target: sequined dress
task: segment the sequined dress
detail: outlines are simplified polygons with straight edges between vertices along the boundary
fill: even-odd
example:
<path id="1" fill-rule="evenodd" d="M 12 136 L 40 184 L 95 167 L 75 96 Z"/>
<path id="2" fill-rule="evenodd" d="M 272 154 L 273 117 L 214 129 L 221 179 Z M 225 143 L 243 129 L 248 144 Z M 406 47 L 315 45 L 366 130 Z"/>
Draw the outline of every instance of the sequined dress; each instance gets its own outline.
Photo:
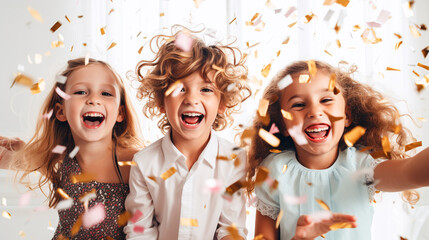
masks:
<path id="1" fill-rule="evenodd" d="M 73 200 L 73 205 L 67 209 L 58 211 L 59 217 L 59 222 L 55 233 L 53 239 L 125 239 L 125 235 L 123 231 L 123 226 L 119 227 L 117 223 L 118 216 L 125 211 L 125 199 L 129 192 L 129 185 L 123 182 L 122 177 L 120 177 L 122 183 L 102 183 L 94 181 L 73 183 L 69 176 L 82 173 L 80 167 L 76 159 L 66 158 L 60 168 L 61 175 L 62 175 L 60 183 L 58 187 L 64 190 Z M 78 232 L 72 236 L 71 231 L 74 225 L 81 215 L 85 212 L 84 205 L 79 199 L 82 195 L 94 189 L 96 190 L 96 198 L 89 201 L 88 210 L 95 205 L 100 203 L 105 206 L 106 216 L 103 221 L 87 229 L 81 226 Z"/>

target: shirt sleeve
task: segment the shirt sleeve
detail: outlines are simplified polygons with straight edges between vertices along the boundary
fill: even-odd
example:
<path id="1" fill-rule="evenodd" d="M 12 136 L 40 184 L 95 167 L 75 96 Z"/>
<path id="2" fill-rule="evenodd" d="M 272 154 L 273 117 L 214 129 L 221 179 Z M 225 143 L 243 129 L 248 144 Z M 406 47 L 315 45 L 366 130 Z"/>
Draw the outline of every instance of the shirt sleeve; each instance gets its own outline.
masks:
<path id="1" fill-rule="evenodd" d="M 247 235 L 246 222 L 246 208 L 245 206 L 246 202 L 246 198 L 244 193 L 240 190 L 234 193 L 231 201 L 227 200 L 224 200 L 223 208 L 220 217 L 218 224 L 219 226 L 216 232 L 217 239 L 221 239 L 226 236 L 231 235 L 228 229 L 233 223 L 236 227 L 239 235 L 245 239 Z M 239 159 L 241 160 L 241 164 L 237 167 L 235 167 L 231 173 L 233 183 L 240 179 L 244 179 L 245 175 L 245 166 L 247 162 L 246 153 L 243 149 L 238 155 Z"/>
<path id="2" fill-rule="evenodd" d="M 362 182 L 367 186 L 369 199 L 370 203 L 374 200 L 374 196 L 376 191 L 375 184 L 376 186 L 378 182 L 374 177 L 374 171 L 377 166 L 380 163 L 384 161 L 379 159 L 374 159 L 370 154 L 366 153 L 359 153 L 354 149 L 352 150 L 356 151 L 357 159 L 360 164 L 360 171 L 364 171 Z"/>
<path id="3" fill-rule="evenodd" d="M 280 211 L 280 204 L 278 190 L 271 189 L 267 182 L 265 182 L 258 186 L 255 187 L 255 193 L 258 199 L 256 205 L 256 210 L 260 212 L 262 215 L 267 216 L 276 221 L 278 215 Z M 270 155 L 260 164 L 266 167 L 270 170 L 269 178 L 276 179 L 276 170 L 275 166 L 271 166 L 275 163 L 273 160 L 274 155 Z"/>
<path id="4" fill-rule="evenodd" d="M 126 239 L 138 240 L 150 240 L 158 238 L 158 233 L 157 224 L 154 218 L 154 210 L 153 201 L 147 186 L 146 182 L 139 165 L 131 167 L 129 179 L 130 192 L 126 199 L 125 206 L 127 210 L 134 214 L 138 211 L 142 213 L 141 217 L 134 222 L 128 221 L 128 225 L 124 227 L 124 231 L 126 235 Z M 135 227 L 136 228 L 140 229 L 143 227 L 144 231 L 136 231 Z M 134 162 L 136 159 L 134 156 Z"/>

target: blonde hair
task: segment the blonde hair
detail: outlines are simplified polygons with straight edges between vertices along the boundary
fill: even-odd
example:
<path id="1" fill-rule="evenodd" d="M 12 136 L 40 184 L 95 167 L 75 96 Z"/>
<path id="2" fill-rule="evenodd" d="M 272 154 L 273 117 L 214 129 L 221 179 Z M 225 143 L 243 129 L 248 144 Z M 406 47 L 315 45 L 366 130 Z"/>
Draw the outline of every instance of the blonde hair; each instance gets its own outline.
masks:
<path id="1" fill-rule="evenodd" d="M 153 37 L 150 42 L 151 50 L 155 53 L 151 45 L 155 42 L 158 50 L 154 59 L 150 61 L 143 60 L 138 63 L 136 69 L 137 79 L 140 83 L 137 96 L 140 100 L 147 97 L 147 102 L 143 108 L 144 115 L 149 118 L 158 117 L 162 117 L 157 126 L 165 133 L 169 129 L 170 124 L 165 114 L 161 113 L 160 109 L 164 104 L 164 95 L 169 86 L 176 81 L 186 77 L 196 72 L 200 72 L 204 79 L 208 79 L 209 72 L 216 70 L 215 74 L 212 81 L 221 94 L 221 105 L 226 107 L 225 114 L 218 114 L 213 124 L 214 130 L 222 130 L 232 121 L 231 114 L 236 111 L 240 104 L 251 95 L 251 91 L 246 82 L 247 78 L 247 69 L 244 64 L 245 60 L 240 51 L 236 48 L 228 46 L 216 46 L 214 45 L 206 46 L 202 40 L 190 35 L 188 32 L 179 31 L 171 35 L 158 35 Z M 174 41 L 179 34 L 189 34 L 189 37 L 193 38 L 192 48 L 188 53 L 181 50 L 175 45 Z M 150 69 L 147 74 L 142 74 L 142 70 L 148 66 Z M 227 51 L 233 57 L 232 61 L 228 61 Z"/>
<path id="2" fill-rule="evenodd" d="M 42 115 L 54 109 L 56 104 L 65 101 L 55 92 L 56 86 L 65 92 L 67 81 L 64 83 L 56 82 L 45 100 L 41 109 L 36 127 L 35 133 L 28 143 L 22 149 L 15 153 L 11 164 L 11 168 L 16 170 L 23 171 L 23 175 L 19 178 L 19 182 L 25 184 L 31 189 L 34 188 L 26 178 L 30 173 L 37 170 L 41 173 L 37 186 L 39 188 L 50 182 L 54 185 L 49 187 L 49 207 L 55 207 L 60 200 L 60 196 L 56 191 L 60 182 L 61 174 L 58 170 L 62 161 L 66 156 L 75 146 L 70 127 L 68 123 L 59 121 L 54 114 L 48 119 L 42 119 Z M 118 74 L 112 69 L 110 65 L 102 61 L 90 58 L 87 65 L 84 58 L 76 58 L 68 61 L 68 66 L 60 75 L 68 79 L 73 72 L 87 66 L 98 64 L 104 66 L 113 73 L 120 88 L 120 103 L 124 108 L 124 121 L 116 123 L 113 129 L 113 137 L 119 147 L 139 149 L 143 146 L 143 143 L 139 126 L 138 121 L 135 117 L 136 115 L 126 91 L 124 83 Z M 58 154 L 52 153 L 52 149 L 58 145 L 66 146 L 66 151 L 62 154 Z"/>
<path id="3" fill-rule="evenodd" d="M 319 61 L 315 61 L 317 70 L 329 74 L 336 74 L 336 85 L 340 90 L 346 102 L 346 113 L 352 122 L 351 125 L 345 128 L 344 133 L 348 132 L 356 126 L 361 126 L 365 128 L 366 132 L 354 145 L 371 146 L 375 151 L 382 150 L 381 139 L 382 136 L 388 136 L 391 140 L 391 147 L 390 158 L 401 158 L 406 157 L 404 147 L 412 138 L 410 131 L 403 127 L 395 133 L 392 128 L 399 125 L 399 113 L 396 107 L 385 99 L 382 94 L 374 90 L 368 85 L 353 80 L 348 73 L 343 72 L 326 63 Z M 254 188 L 254 184 L 253 179 L 256 174 L 256 170 L 259 165 L 269 154 L 272 147 L 257 135 L 260 127 L 268 131 L 273 122 L 279 129 L 280 133 L 276 134 L 281 140 L 281 145 L 276 149 L 283 150 L 294 150 L 294 144 L 290 136 L 286 137 L 280 134 L 286 130 L 281 111 L 280 100 L 283 91 L 278 88 L 278 82 L 288 75 L 296 75 L 304 72 L 308 72 L 308 63 L 305 61 L 298 61 L 288 66 L 274 77 L 265 90 L 262 98 L 270 100 L 270 104 L 267 113 L 269 117 L 268 121 L 257 115 L 251 127 L 253 134 L 249 152 L 249 167 L 247 171 L 247 179 L 249 180 L 248 193 L 252 192 Z M 342 138 L 339 144 L 340 149 L 343 150 L 347 147 Z"/>

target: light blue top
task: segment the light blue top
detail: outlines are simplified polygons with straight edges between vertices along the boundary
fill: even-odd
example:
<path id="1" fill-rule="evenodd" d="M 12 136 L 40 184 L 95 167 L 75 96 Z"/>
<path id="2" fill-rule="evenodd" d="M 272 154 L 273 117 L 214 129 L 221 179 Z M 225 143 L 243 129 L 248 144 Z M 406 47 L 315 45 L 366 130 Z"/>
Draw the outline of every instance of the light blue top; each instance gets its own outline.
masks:
<path id="1" fill-rule="evenodd" d="M 355 240 L 371 239 L 371 229 L 373 213 L 372 207 L 370 203 L 374 191 L 374 187 L 369 187 L 364 183 L 370 181 L 373 177 L 373 169 L 375 165 L 375 160 L 367 153 L 359 152 L 354 148 L 349 148 L 339 153 L 338 158 L 332 166 L 326 169 L 320 170 L 314 170 L 306 168 L 297 161 L 294 151 L 286 151 L 276 154 L 269 155 L 261 164 L 270 170 L 270 177 L 277 180 L 279 184 L 277 189 L 271 189 L 266 181 L 255 189 L 258 198 L 257 207 L 258 211 L 262 214 L 270 217 L 276 219 L 281 208 L 283 211 L 283 215 L 280 225 L 280 233 L 281 239 L 290 239 L 294 236 L 297 221 L 300 215 L 307 215 L 325 210 L 317 203 L 316 198 L 324 201 L 330 208 L 331 212 L 348 214 L 356 216 L 358 228 L 352 229 L 340 229 L 335 231 L 331 231 L 325 234 L 326 238 L 332 240 L 357 239 Z M 307 196 L 307 202 L 300 204 L 296 204 L 286 203 L 284 199 L 285 195 L 293 197 Z M 287 169 L 283 174 L 282 171 L 285 164 L 287 165 Z M 323 239 L 319 237 L 315 239 Z"/>

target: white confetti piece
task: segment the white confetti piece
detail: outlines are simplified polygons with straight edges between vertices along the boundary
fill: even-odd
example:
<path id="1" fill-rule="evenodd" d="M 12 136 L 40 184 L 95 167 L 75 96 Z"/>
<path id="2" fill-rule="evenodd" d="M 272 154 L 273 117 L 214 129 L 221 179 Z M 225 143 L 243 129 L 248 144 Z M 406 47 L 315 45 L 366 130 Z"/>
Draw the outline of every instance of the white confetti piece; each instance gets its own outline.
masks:
<path id="1" fill-rule="evenodd" d="M 2 204 L 3 206 L 7 206 L 7 201 L 5 197 L 2 197 Z"/>
<path id="2" fill-rule="evenodd" d="M 60 210 L 65 210 L 70 208 L 73 204 L 73 199 L 71 198 L 67 199 L 66 199 L 59 202 L 58 203 L 55 209 L 59 211 Z"/>
<path id="3" fill-rule="evenodd" d="M 69 157 L 72 159 L 75 157 L 79 150 L 79 146 L 75 146 L 73 150 L 69 153 Z"/>
<path id="4" fill-rule="evenodd" d="M 288 75 L 283 78 L 283 79 L 279 81 L 277 85 L 280 91 L 281 90 L 282 90 L 288 86 L 293 83 L 292 77 L 288 74 Z"/>

